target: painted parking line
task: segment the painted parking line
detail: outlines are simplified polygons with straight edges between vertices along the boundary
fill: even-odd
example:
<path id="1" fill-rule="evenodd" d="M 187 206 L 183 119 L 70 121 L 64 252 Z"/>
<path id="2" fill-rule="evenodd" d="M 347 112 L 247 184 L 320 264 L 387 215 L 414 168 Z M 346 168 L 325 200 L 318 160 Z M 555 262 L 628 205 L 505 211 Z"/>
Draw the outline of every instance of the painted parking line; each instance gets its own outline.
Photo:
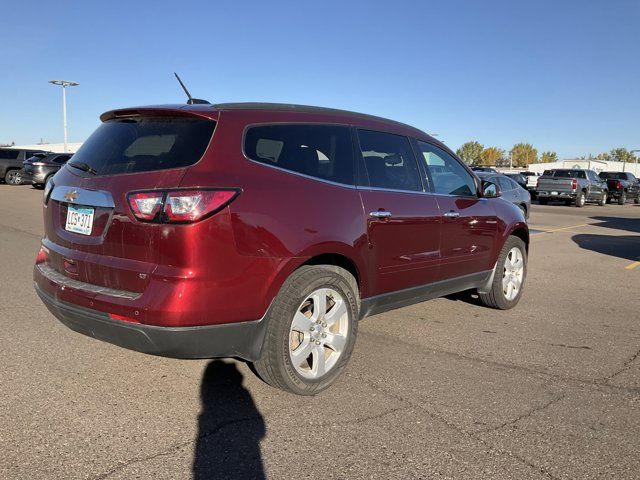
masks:
<path id="1" fill-rule="evenodd" d="M 626 266 L 625 269 L 630 270 L 631 270 L 639 266 L 640 266 L 640 261 L 636 261 Z M 640 260 L 640 257 L 639 258 Z"/>
<path id="2" fill-rule="evenodd" d="M 584 227 L 585 226 L 593 225 L 595 224 L 590 224 L 584 223 L 586 224 L 580 224 L 571 226 L 563 227 L 548 229 L 543 229 L 539 228 L 535 229 L 534 228 L 530 229 L 530 233 L 534 235 L 538 235 L 568 230 Z"/>

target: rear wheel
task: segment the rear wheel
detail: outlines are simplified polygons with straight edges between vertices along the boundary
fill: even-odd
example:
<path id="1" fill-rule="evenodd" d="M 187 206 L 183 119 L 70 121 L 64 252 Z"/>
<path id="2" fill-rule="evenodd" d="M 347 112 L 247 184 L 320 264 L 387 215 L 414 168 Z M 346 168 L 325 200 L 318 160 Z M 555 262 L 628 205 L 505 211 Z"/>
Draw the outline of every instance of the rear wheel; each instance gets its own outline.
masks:
<path id="1" fill-rule="evenodd" d="M 479 293 L 479 297 L 483 304 L 489 307 L 504 310 L 512 308 L 517 304 L 520 299 L 523 289 L 527 271 L 527 256 L 525 244 L 519 237 L 510 236 L 504 244 L 496 264 L 496 268 L 491 289 L 487 294 Z"/>
<path id="2" fill-rule="evenodd" d="M 576 197 L 575 202 L 576 207 L 580 208 L 584 206 L 586 201 L 586 197 L 584 192 L 583 191 L 579 191 Z"/>
<path id="3" fill-rule="evenodd" d="M 300 395 L 313 395 L 328 387 L 337 379 L 347 363 L 355 344 L 359 306 L 357 284 L 352 275 L 342 268 L 330 266 L 303 266 L 291 275 L 278 294 L 265 321 L 269 321 L 261 356 L 253 365 L 259 376 L 269 385 Z"/>
<path id="4" fill-rule="evenodd" d="M 599 206 L 605 206 L 607 202 L 608 198 L 607 191 L 604 191 L 601 198 L 598 203 Z"/>
<path id="5" fill-rule="evenodd" d="M 21 170 L 13 169 L 8 171 L 7 171 L 5 175 L 5 182 L 10 185 L 20 185 L 22 182 Z"/>
<path id="6" fill-rule="evenodd" d="M 627 198 L 627 194 L 626 192 L 622 192 L 622 193 L 618 199 L 618 205 L 624 205 L 626 202 Z"/>

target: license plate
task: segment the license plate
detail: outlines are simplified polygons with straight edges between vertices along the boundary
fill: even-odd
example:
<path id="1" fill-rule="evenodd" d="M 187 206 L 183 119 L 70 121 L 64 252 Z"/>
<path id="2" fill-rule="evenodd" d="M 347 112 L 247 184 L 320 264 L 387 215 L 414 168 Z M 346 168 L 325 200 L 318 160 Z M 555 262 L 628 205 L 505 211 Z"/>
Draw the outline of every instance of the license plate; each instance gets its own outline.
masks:
<path id="1" fill-rule="evenodd" d="M 558 192 L 554 191 L 553 192 L 552 190 L 551 195 L 558 195 Z"/>
<path id="2" fill-rule="evenodd" d="M 90 207 L 78 207 L 73 205 L 69 205 L 67 214 L 65 230 L 84 235 L 91 235 L 94 215 L 94 208 Z"/>

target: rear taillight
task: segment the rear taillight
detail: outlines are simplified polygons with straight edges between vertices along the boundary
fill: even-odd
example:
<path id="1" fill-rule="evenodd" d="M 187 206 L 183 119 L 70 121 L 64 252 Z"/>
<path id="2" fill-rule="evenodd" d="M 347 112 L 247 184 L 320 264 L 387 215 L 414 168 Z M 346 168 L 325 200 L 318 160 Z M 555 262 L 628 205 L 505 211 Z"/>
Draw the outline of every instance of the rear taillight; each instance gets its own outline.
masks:
<path id="1" fill-rule="evenodd" d="M 622 189 L 622 185 L 620 181 L 617 181 L 616 188 L 617 189 Z"/>
<path id="2" fill-rule="evenodd" d="M 571 188 L 575 190 L 576 188 L 577 190 L 577 181 L 576 179 L 572 179 L 572 181 Z"/>
<path id="3" fill-rule="evenodd" d="M 162 209 L 165 192 L 138 192 L 129 194 L 128 201 L 130 207 L 134 215 L 138 220 L 151 221 L 155 219 Z"/>
<path id="4" fill-rule="evenodd" d="M 46 262 L 48 258 L 48 250 L 43 246 L 42 245 L 37 255 L 35 263 L 40 264 Z"/>
<path id="5" fill-rule="evenodd" d="M 44 166 L 48 164 L 44 162 L 34 162 L 32 163 L 31 164 L 31 165 L 36 166 Z"/>
<path id="6" fill-rule="evenodd" d="M 538 189 L 540 185 L 540 181 L 539 178 L 536 182 L 536 189 Z"/>
<path id="7" fill-rule="evenodd" d="M 134 215 L 138 220 L 157 223 L 189 223 L 196 222 L 216 213 L 228 205 L 240 192 L 236 189 L 186 189 L 180 190 L 141 192 L 133 192 L 128 195 L 128 202 Z"/>

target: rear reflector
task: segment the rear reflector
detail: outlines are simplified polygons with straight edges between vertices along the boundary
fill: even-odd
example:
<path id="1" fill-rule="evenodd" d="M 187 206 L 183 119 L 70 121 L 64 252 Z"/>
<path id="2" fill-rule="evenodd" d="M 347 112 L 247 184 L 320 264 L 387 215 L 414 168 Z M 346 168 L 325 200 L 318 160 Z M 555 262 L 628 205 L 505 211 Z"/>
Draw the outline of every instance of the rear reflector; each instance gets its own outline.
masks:
<path id="1" fill-rule="evenodd" d="M 133 192 L 128 194 L 128 202 L 133 214 L 138 220 L 157 223 L 189 223 L 196 222 L 216 213 L 228 205 L 239 193 L 239 189 L 185 189 L 183 190 Z"/>
<path id="2" fill-rule="evenodd" d="M 113 320 L 123 321 L 133 323 L 141 323 L 136 319 L 134 318 L 121 315 L 110 313 L 109 318 Z"/>

